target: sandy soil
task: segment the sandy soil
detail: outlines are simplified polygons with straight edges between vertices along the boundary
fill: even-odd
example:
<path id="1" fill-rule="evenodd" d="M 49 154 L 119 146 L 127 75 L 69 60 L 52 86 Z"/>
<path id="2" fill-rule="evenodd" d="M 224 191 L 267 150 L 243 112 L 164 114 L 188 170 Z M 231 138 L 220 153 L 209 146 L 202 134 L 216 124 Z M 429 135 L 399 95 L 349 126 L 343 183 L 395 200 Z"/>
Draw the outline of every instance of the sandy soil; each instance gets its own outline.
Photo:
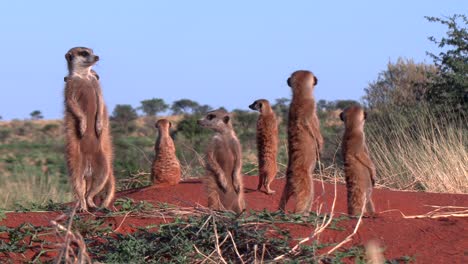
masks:
<path id="1" fill-rule="evenodd" d="M 410 215 L 424 214 L 433 210 L 429 205 L 468 207 L 468 195 L 405 192 L 376 189 L 373 196 L 378 214 L 377 218 L 364 218 L 362 224 L 353 239 L 343 246 L 363 245 L 372 240 L 376 242 L 385 249 L 384 253 L 385 257 L 392 259 L 403 256 L 410 256 L 415 258 L 417 263 L 468 263 L 468 218 L 458 218 L 452 217 L 436 219 L 404 219 L 401 214 Z M 162 202 L 187 207 L 200 205 L 207 206 L 203 186 L 200 181 L 187 181 L 173 187 L 164 186 L 130 190 L 118 193 L 116 197 L 129 197 L 136 201 L 143 200 L 153 203 Z M 276 180 L 271 187 L 278 192 L 271 196 L 253 190 L 257 185 L 258 177 L 245 176 L 246 198 L 248 209 L 261 210 L 265 209 L 275 211 L 277 210 L 281 192 L 284 185 L 284 180 Z M 36 226 L 50 226 L 50 221 L 58 217 L 61 212 L 46 212 L 44 213 L 8 213 L 7 218 L 2 221 L 0 225 L 11 227 L 16 227 L 23 223 L 31 223 Z M 145 226 L 170 221 L 151 218 L 124 217 L 112 217 L 105 221 L 114 227 L 120 226 L 118 232 L 133 232 L 136 226 Z M 322 204 L 322 212 L 329 212 L 334 196 L 334 185 L 320 182 L 315 182 L 315 189 L 316 200 L 313 210 Z M 356 224 L 357 219 L 339 221 L 338 226 L 345 228 L 345 231 L 327 230 L 320 236 L 320 242 L 337 242 L 341 241 L 352 232 Z M 298 239 L 306 237 L 314 231 L 314 227 L 310 225 L 288 224 L 281 224 L 282 227 L 289 229 L 293 238 Z M 346 209 L 346 191 L 344 185 L 337 185 L 336 216 L 343 214 Z M 37 255 L 37 251 L 33 251 L 21 256 L 13 254 L 0 254 L 0 262 L 31 260 Z M 53 258 L 54 252 L 43 255 L 40 260 Z M 293 201 L 289 202 L 287 209 L 292 211 Z M 6 234 L 0 234 L 0 239 L 8 240 Z M 51 236 L 51 242 L 55 239 Z"/>

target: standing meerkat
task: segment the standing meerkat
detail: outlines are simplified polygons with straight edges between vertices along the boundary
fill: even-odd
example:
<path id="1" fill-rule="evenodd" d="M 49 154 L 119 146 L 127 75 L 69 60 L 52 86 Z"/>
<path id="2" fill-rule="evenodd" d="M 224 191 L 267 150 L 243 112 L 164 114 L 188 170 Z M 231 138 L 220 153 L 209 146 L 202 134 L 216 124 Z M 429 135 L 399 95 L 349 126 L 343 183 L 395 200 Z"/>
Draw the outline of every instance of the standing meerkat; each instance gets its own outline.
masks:
<path id="1" fill-rule="evenodd" d="M 156 122 L 155 126 L 158 130 L 158 136 L 155 145 L 155 157 L 152 164 L 151 173 L 151 180 L 153 184 L 165 184 L 174 185 L 178 184 L 181 178 L 181 172 L 180 163 L 176 156 L 175 147 L 174 143 L 170 135 L 171 122 L 166 119 L 161 119 Z"/>
<path id="2" fill-rule="evenodd" d="M 241 173 L 242 163 L 242 155 L 241 146 L 233 128 L 231 119 L 228 112 L 219 108 L 218 110 L 208 112 L 203 119 L 198 120 L 198 124 L 214 131 L 215 133 L 210 142 L 207 148 L 206 159 L 206 166 L 207 176 L 205 181 L 208 197 L 208 207 L 217 210 L 230 210 L 239 213 L 245 209 L 245 205 L 243 191 L 243 181 Z"/>
<path id="3" fill-rule="evenodd" d="M 286 175 L 286 182 L 280 202 L 279 209 L 284 211 L 289 198 L 294 194 L 296 198 L 295 213 L 299 213 L 304 215 L 308 215 L 312 204 L 314 194 L 312 174 L 321 150 L 323 146 L 323 139 L 320 130 L 319 121 L 316 112 L 316 104 L 312 93 L 317 82 L 317 78 L 310 71 L 295 71 L 287 81 L 288 85 L 292 88 L 292 99 L 289 110 L 288 129 L 288 163 Z"/>
<path id="4" fill-rule="evenodd" d="M 273 181 L 277 173 L 277 166 L 278 138 L 278 126 L 276 116 L 268 100 L 260 99 L 253 102 L 249 107 L 250 109 L 259 111 L 260 113 L 257 122 L 257 129 L 256 133 L 259 170 L 259 183 L 257 189 L 260 190 L 264 186 L 267 194 L 274 194 L 275 192 L 270 187 L 271 182 Z"/>
<path id="5" fill-rule="evenodd" d="M 90 48 L 77 47 L 69 50 L 65 56 L 68 66 L 69 74 L 65 80 L 65 114 L 64 121 L 65 127 L 66 157 L 68 170 L 74 193 L 78 199 L 80 210 L 86 211 L 90 208 L 97 208 L 94 199 L 97 195 L 103 196 L 101 207 L 109 208 L 115 193 L 115 181 L 112 166 L 112 148 L 107 110 L 103 100 L 102 91 L 96 73 L 90 69 L 99 59 Z"/>
<path id="6" fill-rule="evenodd" d="M 353 215 L 360 215 L 366 201 L 364 210 L 372 216 L 375 212 L 374 205 L 371 196 L 373 187 L 375 183 L 376 169 L 370 157 L 368 149 L 365 142 L 364 125 L 367 115 L 362 107 L 356 105 L 346 108 L 340 115 L 340 119 L 345 123 L 345 130 L 342 143 L 342 152 L 344 161 L 346 185 L 347 189 L 348 210 L 348 214 Z"/>

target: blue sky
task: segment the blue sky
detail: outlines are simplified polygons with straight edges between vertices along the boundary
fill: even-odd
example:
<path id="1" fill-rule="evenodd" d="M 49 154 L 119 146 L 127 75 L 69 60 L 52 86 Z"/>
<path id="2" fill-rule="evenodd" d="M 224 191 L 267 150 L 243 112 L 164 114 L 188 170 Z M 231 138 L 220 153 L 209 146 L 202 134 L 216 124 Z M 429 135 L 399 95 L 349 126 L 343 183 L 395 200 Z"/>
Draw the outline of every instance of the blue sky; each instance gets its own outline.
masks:
<path id="1" fill-rule="evenodd" d="M 0 74 L 0 114 L 4 119 L 27 118 L 32 110 L 41 110 L 46 118 L 61 118 L 63 114 L 63 78 L 67 73 L 64 55 L 70 47 L 89 46 L 102 58 L 95 69 L 100 74 L 105 100 L 111 111 L 116 104 L 130 104 L 137 108 L 141 100 L 157 97 L 170 102 L 178 99 L 187 98 L 215 107 L 224 106 L 229 109 L 246 108 L 256 98 L 272 99 L 291 96 L 286 81 L 292 71 L 305 68 L 314 72 L 319 80 L 315 93 L 316 99 L 360 99 L 367 84 L 376 78 L 390 60 L 394 61 L 399 57 L 413 58 L 418 62 L 431 62 L 425 51 L 437 51 L 437 47 L 427 40 L 428 36 L 442 37 L 446 32 L 443 26 L 425 21 L 424 16 L 447 16 L 468 11 L 468 1 L 396 1 L 302 1 L 204 1 L 1 1 L 0 6 L 1 51 Z"/>

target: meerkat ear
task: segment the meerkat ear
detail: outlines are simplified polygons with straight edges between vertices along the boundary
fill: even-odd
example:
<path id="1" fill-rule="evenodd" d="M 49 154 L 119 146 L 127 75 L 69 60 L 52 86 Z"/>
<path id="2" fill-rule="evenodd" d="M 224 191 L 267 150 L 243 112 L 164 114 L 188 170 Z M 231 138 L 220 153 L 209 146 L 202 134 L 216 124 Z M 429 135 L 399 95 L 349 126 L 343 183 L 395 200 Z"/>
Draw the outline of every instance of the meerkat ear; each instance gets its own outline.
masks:
<path id="1" fill-rule="evenodd" d="M 173 127 L 172 126 L 172 122 L 169 121 L 168 124 L 169 122 L 169 128 Z"/>
<path id="2" fill-rule="evenodd" d="M 230 120 L 230 117 L 229 116 L 225 116 L 223 119 L 223 122 L 226 124 L 228 124 Z"/>
<path id="3" fill-rule="evenodd" d="M 66 75 L 64 78 L 64 82 L 67 82 L 68 78 Z"/>
<path id="4" fill-rule="evenodd" d="M 340 119 L 344 122 L 345 121 L 344 118 L 344 112 L 341 112 L 340 115 Z"/>
<path id="5" fill-rule="evenodd" d="M 367 113 L 368 112 L 364 111 L 364 120 L 368 119 L 367 118 Z"/>
<path id="6" fill-rule="evenodd" d="M 264 105 L 260 102 L 257 104 L 259 105 L 259 109 L 261 109 L 263 106 Z"/>
<path id="7" fill-rule="evenodd" d="M 72 62 L 71 61 L 73 57 L 73 56 L 69 51 L 65 56 L 65 57 L 68 62 Z"/>
<path id="8" fill-rule="evenodd" d="M 291 85 L 291 79 L 290 76 L 287 80 L 287 83 L 289 87 L 293 87 Z"/>
<path id="9" fill-rule="evenodd" d="M 157 128 L 158 128 L 158 122 L 155 122 L 154 126 Z"/>
<path id="10" fill-rule="evenodd" d="M 317 77 L 315 75 L 314 77 L 314 86 L 317 85 L 318 81 Z"/>

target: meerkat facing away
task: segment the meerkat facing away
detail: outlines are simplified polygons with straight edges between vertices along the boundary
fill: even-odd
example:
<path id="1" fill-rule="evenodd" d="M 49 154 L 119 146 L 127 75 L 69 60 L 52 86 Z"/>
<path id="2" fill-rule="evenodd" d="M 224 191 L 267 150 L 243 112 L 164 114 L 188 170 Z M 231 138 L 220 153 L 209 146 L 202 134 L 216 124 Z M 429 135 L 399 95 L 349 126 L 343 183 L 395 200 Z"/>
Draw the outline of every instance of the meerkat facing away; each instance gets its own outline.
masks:
<path id="1" fill-rule="evenodd" d="M 242 155 L 241 146 L 232 126 L 232 122 L 229 113 L 221 109 L 208 112 L 203 119 L 198 120 L 198 124 L 215 132 L 207 148 L 206 159 L 206 165 L 207 176 L 205 181 L 208 197 L 208 207 L 217 210 L 230 210 L 239 213 L 245 209 L 245 205 L 243 191 L 243 181 L 241 173 L 242 163 Z"/>
<path id="2" fill-rule="evenodd" d="M 280 202 L 279 209 L 284 211 L 289 198 L 294 194 L 296 198 L 295 213 L 299 213 L 304 215 L 308 215 L 313 201 L 313 179 L 312 174 L 321 150 L 323 146 L 323 139 L 320 130 L 319 121 L 316 112 L 316 104 L 312 94 L 318 79 L 311 72 L 302 70 L 294 72 L 287 81 L 288 85 L 292 88 L 292 100 L 290 105 L 288 123 L 288 163 L 286 175 L 286 182 Z"/>
<path id="3" fill-rule="evenodd" d="M 161 119 L 156 122 L 155 126 L 158 130 L 158 136 L 155 145 L 155 152 L 156 154 L 152 164 L 151 173 L 151 180 L 153 184 L 165 184 L 174 185 L 178 184 L 181 178 L 181 170 L 179 161 L 176 156 L 175 147 L 174 143 L 170 135 L 171 122 L 166 119 Z"/>
<path id="4" fill-rule="evenodd" d="M 267 194 L 273 194 L 276 192 L 269 187 L 271 183 L 274 179 L 277 173 L 277 161 L 276 163 L 278 148 L 278 127 L 276 115 L 270 105 L 269 101 L 264 99 L 260 99 L 253 102 L 249 107 L 250 109 L 259 111 L 260 113 L 257 122 L 257 132 L 256 136 L 257 142 L 257 149 L 259 168 L 259 181 L 257 189 L 260 190 L 264 186 Z"/>
<path id="5" fill-rule="evenodd" d="M 345 175 L 347 190 L 348 210 L 348 214 L 353 215 L 360 215 L 366 201 L 364 210 L 372 216 L 375 212 L 374 205 L 371 196 L 373 187 L 375 183 L 376 169 L 370 157 L 368 149 L 365 140 L 364 125 L 367 115 L 363 108 L 357 105 L 346 108 L 340 115 L 340 119 L 345 123 L 345 130 L 342 143 L 342 152 L 344 160 Z"/>
<path id="6" fill-rule="evenodd" d="M 68 66 L 69 74 L 66 78 L 65 91 L 65 114 L 64 121 L 65 127 L 66 157 L 68 170 L 74 193 L 78 199 L 80 210 L 86 211 L 90 208 L 97 208 L 94 199 L 98 195 L 103 197 L 101 206 L 106 208 L 110 207 L 115 191 L 115 181 L 112 166 L 112 148 L 107 110 L 103 100 L 102 91 L 97 76 L 90 68 L 100 59 L 91 49 L 83 47 L 77 47 L 69 50 L 65 56 Z"/>

